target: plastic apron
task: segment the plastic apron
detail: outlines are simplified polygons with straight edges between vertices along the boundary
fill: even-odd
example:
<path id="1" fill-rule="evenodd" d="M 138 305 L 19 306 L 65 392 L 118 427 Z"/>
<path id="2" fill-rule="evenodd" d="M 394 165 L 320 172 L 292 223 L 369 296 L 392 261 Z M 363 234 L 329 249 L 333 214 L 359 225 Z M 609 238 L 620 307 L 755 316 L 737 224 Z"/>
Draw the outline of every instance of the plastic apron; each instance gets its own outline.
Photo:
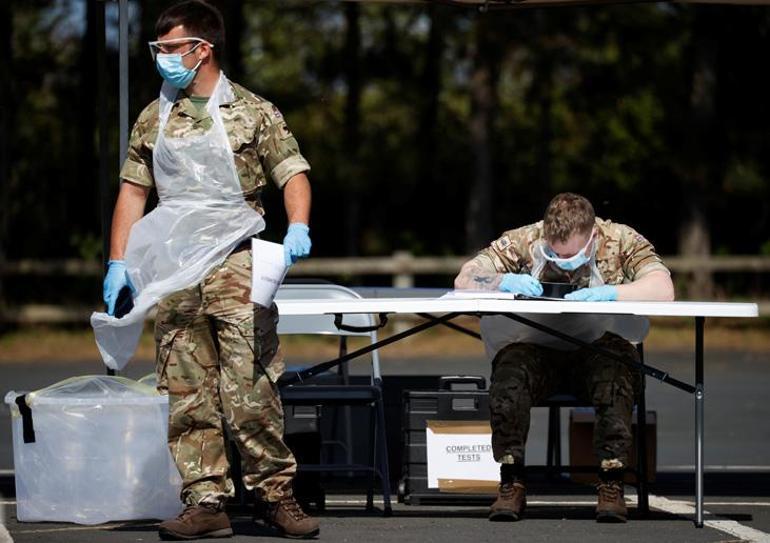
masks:
<path id="1" fill-rule="evenodd" d="M 589 343 L 597 340 L 606 332 L 612 332 L 632 342 L 643 341 L 649 330 L 649 320 L 645 317 L 630 315 L 572 314 L 533 314 L 521 313 L 520 316 Z M 492 361 L 499 350 L 512 343 L 531 343 L 561 350 L 576 350 L 577 346 L 503 316 L 499 315 L 483 317 L 479 325 L 487 356 Z M 530 247 L 532 266 L 531 276 L 539 279 L 548 262 L 542 254 L 541 249 L 545 244 L 545 240 L 539 240 Z M 590 260 L 586 265 L 590 267 L 589 288 L 604 285 L 604 281 L 596 263 L 596 243 L 594 243 Z"/>
<path id="2" fill-rule="evenodd" d="M 106 365 L 114 370 L 123 368 L 135 352 L 147 312 L 162 299 L 172 293 L 198 284 L 217 266 L 221 264 L 240 242 L 262 231 L 265 226 L 263 217 L 245 203 L 232 151 L 219 110 L 221 104 L 234 100 L 230 84 L 222 72 L 206 108 L 213 121 L 213 127 L 203 135 L 174 138 L 165 137 L 164 130 L 179 90 L 164 82 L 160 92 L 158 134 L 153 153 L 153 172 L 159 199 L 157 207 L 132 226 L 124 258 L 128 274 L 136 290 L 133 309 L 120 319 L 101 313 L 92 313 L 91 320 L 98 348 Z"/>

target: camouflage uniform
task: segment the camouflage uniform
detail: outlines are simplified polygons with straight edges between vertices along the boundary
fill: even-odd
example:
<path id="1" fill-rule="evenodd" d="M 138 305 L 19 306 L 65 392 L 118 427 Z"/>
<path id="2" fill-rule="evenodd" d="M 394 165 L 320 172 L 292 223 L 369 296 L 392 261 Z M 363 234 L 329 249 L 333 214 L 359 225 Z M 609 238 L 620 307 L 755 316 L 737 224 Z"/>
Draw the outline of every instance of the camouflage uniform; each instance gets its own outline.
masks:
<path id="1" fill-rule="evenodd" d="M 284 368 L 276 328 L 278 317 L 276 307 L 264 308 L 250 302 L 252 256 L 246 246 L 236 250 L 198 285 L 169 295 L 157 306 L 156 331 L 158 389 L 169 394 L 169 447 L 183 480 L 182 499 L 186 504 L 211 503 L 220 505 L 235 492 L 229 476 L 223 427 L 224 418 L 241 452 L 244 485 L 271 503 L 291 494 L 291 483 L 296 470 L 295 458 L 283 442 L 283 413 L 276 383 Z M 297 143 L 276 107 L 236 84 L 232 84 L 235 100 L 219 107 L 232 149 L 245 200 L 260 213 L 264 213 L 260 196 L 268 175 L 280 189 L 294 175 L 309 170 L 309 165 L 299 152 Z M 128 156 L 121 172 L 122 179 L 147 187 L 153 187 L 152 153 L 158 131 L 158 103 L 157 99 L 141 113 L 133 129 Z M 205 133 L 213 124 L 204 108 L 197 108 L 189 98 L 180 93 L 168 120 L 165 136 L 177 138 Z"/>
<path id="2" fill-rule="evenodd" d="M 498 352 L 493 362 L 490 392 L 491 425 L 493 432 L 493 451 L 496 461 L 522 464 L 530 419 L 530 409 L 555 392 L 570 392 L 593 405 L 596 411 L 596 424 L 594 430 L 594 447 L 599 461 L 617 459 L 628 466 L 628 453 L 631 442 L 631 418 L 635 391 L 639 381 L 637 372 L 628 366 L 584 348 L 573 351 L 564 351 L 528 343 L 512 343 Z M 650 243 L 630 227 L 596 218 L 597 239 L 596 264 L 605 284 L 630 283 L 655 270 L 668 271 Z M 530 273 L 533 267 L 532 246 L 544 237 L 541 222 L 506 232 L 473 259 L 480 268 L 496 273 Z M 586 265 L 573 272 L 566 272 L 549 262 L 538 279 L 542 281 L 570 282 L 584 288 L 589 285 L 590 271 Z M 614 334 L 607 333 L 593 344 L 638 361 L 636 349 L 626 340 Z"/>
<path id="3" fill-rule="evenodd" d="M 268 175 L 280 189 L 295 175 L 309 170 L 310 166 L 300 153 L 297 142 L 276 106 L 235 83 L 231 83 L 235 101 L 220 105 L 220 113 L 227 132 L 245 199 L 253 208 L 264 215 L 261 199 L 261 192 L 266 184 Z M 141 112 L 132 130 L 127 157 L 121 171 L 121 178 L 136 184 L 148 187 L 154 186 L 152 171 L 152 154 L 156 139 L 159 121 L 159 101 L 155 100 Z M 165 137 L 180 137 L 200 135 L 208 131 L 212 125 L 212 120 L 204 108 L 197 108 L 189 98 L 181 93 L 172 109 L 165 130 Z"/>

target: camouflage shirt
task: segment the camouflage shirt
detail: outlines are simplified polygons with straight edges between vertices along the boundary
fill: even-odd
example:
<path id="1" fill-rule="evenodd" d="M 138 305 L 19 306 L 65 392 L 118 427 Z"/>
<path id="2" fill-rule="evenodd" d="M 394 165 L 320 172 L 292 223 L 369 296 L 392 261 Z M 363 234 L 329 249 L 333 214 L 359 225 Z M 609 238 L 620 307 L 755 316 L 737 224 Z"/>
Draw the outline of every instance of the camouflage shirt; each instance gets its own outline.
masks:
<path id="1" fill-rule="evenodd" d="M 231 82 L 235 101 L 220 105 L 220 111 L 234 155 L 234 159 L 245 199 L 259 213 L 264 214 L 261 199 L 262 188 L 267 184 L 267 175 L 281 189 L 294 175 L 308 171 L 310 166 L 299 150 L 297 142 L 277 107 L 239 85 Z M 132 130 L 127 156 L 120 173 L 121 179 L 147 187 L 154 186 L 152 153 L 157 136 L 159 123 L 159 102 L 157 98 L 141 112 Z M 187 95 L 180 92 L 172 109 L 164 132 L 165 136 L 177 138 L 205 133 L 212 127 L 213 121 L 204 108 L 197 108 Z"/>
<path id="2" fill-rule="evenodd" d="M 596 218 L 597 237 L 596 264 L 605 284 L 620 284 L 632 282 L 653 271 L 659 270 L 669 272 L 649 241 L 631 227 Z M 543 239 L 543 221 L 505 232 L 487 248 L 479 252 L 473 261 L 487 271 L 497 273 L 531 273 L 533 266 L 532 251 L 535 243 Z M 588 286 L 590 279 L 590 271 L 588 266 L 583 266 L 573 272 L 565 272 L 549 261 L 538 278 L 542 281 L 561 282 L 570 282 L 581 287 Z"/>

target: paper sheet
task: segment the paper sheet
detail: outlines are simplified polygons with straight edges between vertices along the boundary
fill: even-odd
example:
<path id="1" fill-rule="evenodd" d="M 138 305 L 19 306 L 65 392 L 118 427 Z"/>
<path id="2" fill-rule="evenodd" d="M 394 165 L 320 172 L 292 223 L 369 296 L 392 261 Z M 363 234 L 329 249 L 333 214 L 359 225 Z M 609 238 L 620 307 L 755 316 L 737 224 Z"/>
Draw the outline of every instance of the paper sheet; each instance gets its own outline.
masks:
<path id="1" fill-rule="evenodd" d="M 542 296 L 530 296 L 505 292 L 496 291 L 472 290 L 466 290 L 454 290 L 445 294 L 440 298 L 455 299 L 483 299 L 526 300 L 568 301 L 573 301 L 562 298 Z"/>
<path id="2" fill-rule="evenodd" d="M 512 300 L 517 297 L 514 293 L 510 293 L 498 291 L 480 290 L 464 290 L 455 290 L 448 292 L 440 297 L 443 299 L 501 299 Z"/>
<path id="3" fill-rule="evenodd" d="M 288 270 L 285 261 L 283 245 L 252 238 L 252 280 L 251 301 L 266 307 L 271 305 L 274 297 Z"/>

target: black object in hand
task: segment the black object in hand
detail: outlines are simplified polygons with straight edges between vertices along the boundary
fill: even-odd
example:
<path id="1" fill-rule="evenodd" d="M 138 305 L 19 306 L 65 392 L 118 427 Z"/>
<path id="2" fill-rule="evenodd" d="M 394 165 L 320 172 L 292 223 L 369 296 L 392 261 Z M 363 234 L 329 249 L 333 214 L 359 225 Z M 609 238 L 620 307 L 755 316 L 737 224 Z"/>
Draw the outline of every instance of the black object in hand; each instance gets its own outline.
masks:
<path id="1" fill-rule="evenodd" d="M 128 286 L 124 286 L 119 292 L 116 302 L 114 316 L 117 318 L 122 318 L 126 314 L 130 312 L 134 305 L 131 290 Z"/>

